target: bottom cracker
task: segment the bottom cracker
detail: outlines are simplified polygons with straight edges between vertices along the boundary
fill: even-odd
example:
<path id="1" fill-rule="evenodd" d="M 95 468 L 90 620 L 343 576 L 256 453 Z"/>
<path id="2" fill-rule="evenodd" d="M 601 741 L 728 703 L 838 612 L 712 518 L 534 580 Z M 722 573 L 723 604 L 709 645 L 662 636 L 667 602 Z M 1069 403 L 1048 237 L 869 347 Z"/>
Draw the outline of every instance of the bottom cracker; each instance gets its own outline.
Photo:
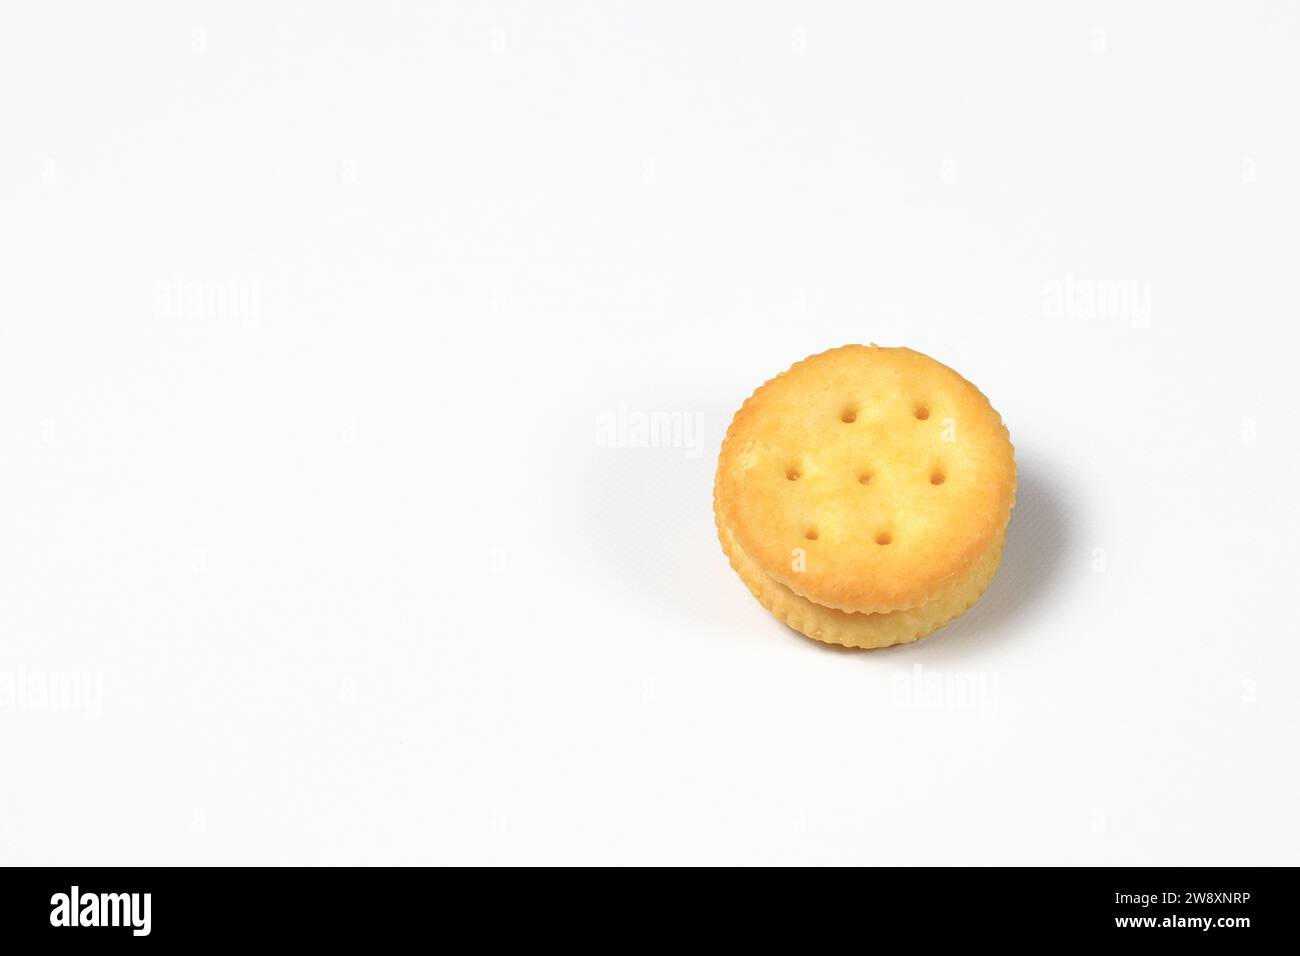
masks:
<path id="1" fill-rule="evenodd" d="M 926 636 L 959 616 L 976 603 L 991 580 L 999 565 L 1005 532 L 1001 533 L 971 570 L 948 586 L 937 598 L 919 607 L 883 613 L 852 613 L 826 607 L 807 600 L 772 578 L 740 547 L 730 530 L 718 521 L 720 542 L 733 568 L 760 603 L 788 626 L 811 638 L 827 643 L 859 648 L 879 648 L 913 641 Z"/>

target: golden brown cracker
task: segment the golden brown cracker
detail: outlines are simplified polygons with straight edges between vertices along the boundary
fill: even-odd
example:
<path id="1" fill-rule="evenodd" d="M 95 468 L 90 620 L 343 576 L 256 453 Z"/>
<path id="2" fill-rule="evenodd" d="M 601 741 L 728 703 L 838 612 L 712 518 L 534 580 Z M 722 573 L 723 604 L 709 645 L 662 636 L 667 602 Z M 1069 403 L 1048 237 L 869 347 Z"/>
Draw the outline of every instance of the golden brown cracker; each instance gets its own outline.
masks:
<path id="1" fill-rule="evenodd" d="M 922 607 L 950 591 L 985 562 L 1007 525 L 1016 490 L 1014 452 L 1001 418 L 978 389 L 948 367 L 912 349 L 849 345 L 806 358 L 756 390 L 735 416 L 723 444 L 715 483 L 719 522 L 733 533 L 737 545 L 764 573 L 799 596 L 824 607 L 852 613 L 878 613 Z M 790 557 L 797 547 L 807 554 L 801 568 L 794 567 Z"/>
<path id="2" fill-rule="evenodd" d="M 852 613 L 824 607 L 807 600 L 771 578 L 739 547 L 729 529 L 718 523 L 719 538 L 733 568 L 761 604 L 786 625 L 809 637 L 823 642 L 857 648 L 879 648 L 913 641 L 926 636 L 959 616 L 976 603 L 991 580 L 1000 562 L 1003 536 L 999 535 L 991 549 L 964 575 L 956 579 L 931 602 L 916 608 L 880 613 Z"/>

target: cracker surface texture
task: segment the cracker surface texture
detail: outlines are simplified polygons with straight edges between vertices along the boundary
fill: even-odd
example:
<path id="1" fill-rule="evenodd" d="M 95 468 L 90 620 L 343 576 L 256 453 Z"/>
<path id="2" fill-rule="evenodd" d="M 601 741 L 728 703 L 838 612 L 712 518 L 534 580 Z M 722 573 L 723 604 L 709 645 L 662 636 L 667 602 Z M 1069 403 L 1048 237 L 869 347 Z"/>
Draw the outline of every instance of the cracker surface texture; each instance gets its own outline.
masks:
<path id="1" fill-rule="evenodd" d="M 945 365 L 911 349 L 850 345 L 807 358 L 759 388 L 735 415 L 721 449 L 715 485 L 715 512 L 720 539 L 733 567 L 760 601 L 789 625 L 811 637 L 851 646 L 876 647 L 916 639 L 954 618 L 976 601 L 996 570 L 1015 495 L 1015 456 L 1003 421 L 979 390 Z"/>

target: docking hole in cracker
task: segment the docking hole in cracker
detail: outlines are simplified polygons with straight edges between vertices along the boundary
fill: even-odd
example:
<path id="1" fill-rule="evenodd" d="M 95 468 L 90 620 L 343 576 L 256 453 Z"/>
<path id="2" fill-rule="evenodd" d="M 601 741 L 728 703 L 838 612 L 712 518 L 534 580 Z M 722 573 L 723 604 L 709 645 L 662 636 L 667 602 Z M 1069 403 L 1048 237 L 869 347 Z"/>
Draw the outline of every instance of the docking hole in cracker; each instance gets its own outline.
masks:
<path id="1" fill-rule="evenodd" d="M 791 627 L 818 640 L 858 647 L 882 647 L 923 637 L 966 610 L 978 598 L 996 570 L 1016 491 L 1014 453 L 1005 425 L 981 392 L 952 369 L 911 349 L 850 345 L 809 357 L 758 388 L 735 415 L 722 446 L 715 483 L 715 517 L 722 546 L 734 568 L 761 603 Z M 803 561 L 788 560 L 795 548 L 807 550 Z"/>

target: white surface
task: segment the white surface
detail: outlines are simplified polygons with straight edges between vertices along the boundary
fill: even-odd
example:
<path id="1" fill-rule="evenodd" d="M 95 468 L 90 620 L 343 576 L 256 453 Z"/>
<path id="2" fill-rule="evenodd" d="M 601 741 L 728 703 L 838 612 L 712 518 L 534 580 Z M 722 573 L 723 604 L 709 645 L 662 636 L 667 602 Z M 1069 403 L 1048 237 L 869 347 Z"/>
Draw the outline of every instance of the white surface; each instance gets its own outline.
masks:
<path id="1" fill-rule="evenodd" d="M 7 3 L 0 29 L 0 745 L 0 860 L 17 863 L 525 862 L 1300 863 L 1297 671 L 1297 340 L 1300 140 L 1294 118 L 1300 14 L 1284 5 L 919 8 L 633 5 L 156 4 L 125 9 Z M 730 415 L 753 387 L 811 351 L 871 340 L 928 351 L 978 383 L 1010 423 L 1022 485 L 1002 570 L 981 605 L 932 640 L 886 653 L 837 653 L 784 630 L 730 572 L 713 535 L 710 494 L 716 451 Z M 638 414 L 678 414 L 675 447 L 636 447 Z M 1089 295 L 1131 293 L 1111 309 Z"/>

